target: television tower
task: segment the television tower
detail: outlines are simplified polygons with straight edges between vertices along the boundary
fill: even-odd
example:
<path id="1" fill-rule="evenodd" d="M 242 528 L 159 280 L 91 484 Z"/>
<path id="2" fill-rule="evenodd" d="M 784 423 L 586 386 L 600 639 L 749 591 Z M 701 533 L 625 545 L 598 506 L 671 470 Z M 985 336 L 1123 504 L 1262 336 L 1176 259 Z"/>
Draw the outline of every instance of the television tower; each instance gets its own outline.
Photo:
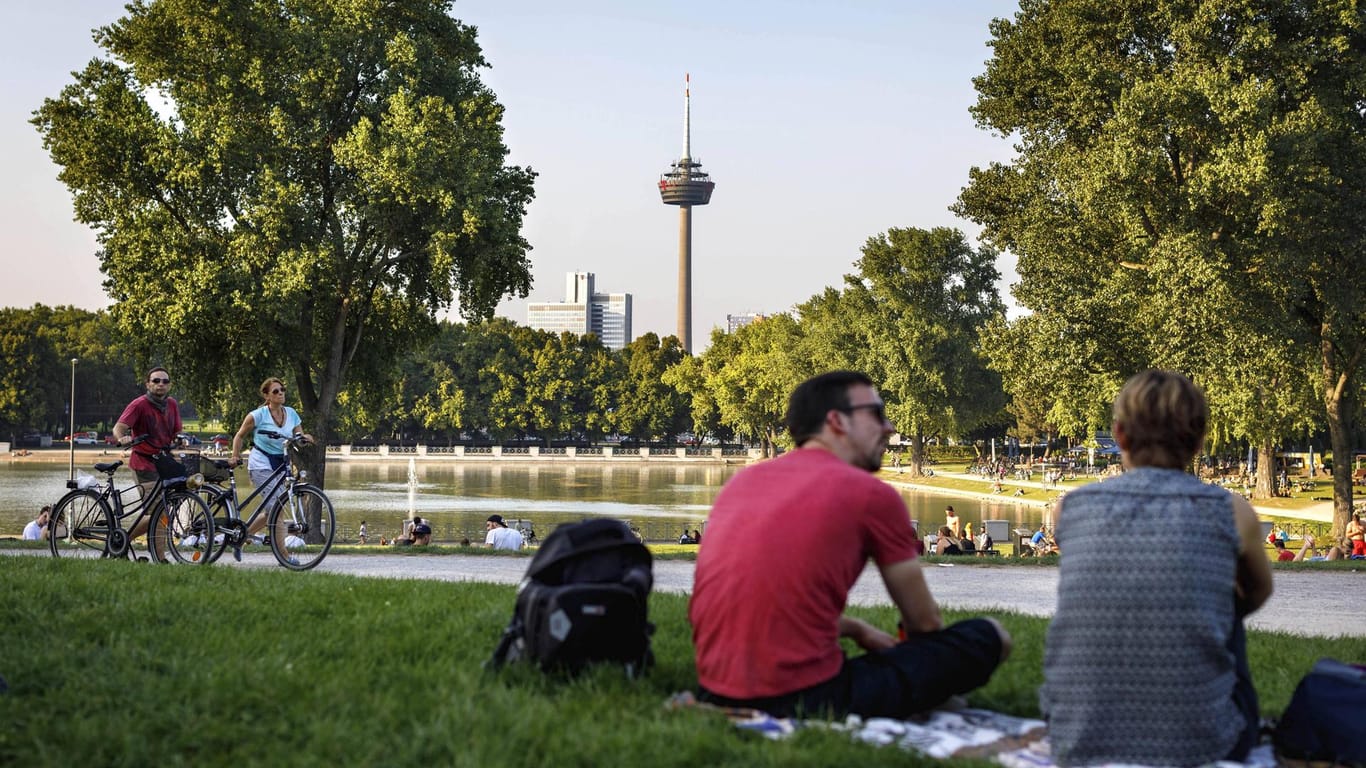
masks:
<path id="1" fill-rule="evenodd" d="M 658 184 L 662 200 L 666 205 L 674 205 L 680 208 L 678 291 L 678 337 L 684 351 L 692 351 L 691 330 L 691 270 L 692 206 L 708 204 L 715 185 L 701 168 L 701 163 L 690 156 L 690 75 L 685 75 L 684 141 L 682 158 L 672 164 L 672 170 L 662 174 Z"/>

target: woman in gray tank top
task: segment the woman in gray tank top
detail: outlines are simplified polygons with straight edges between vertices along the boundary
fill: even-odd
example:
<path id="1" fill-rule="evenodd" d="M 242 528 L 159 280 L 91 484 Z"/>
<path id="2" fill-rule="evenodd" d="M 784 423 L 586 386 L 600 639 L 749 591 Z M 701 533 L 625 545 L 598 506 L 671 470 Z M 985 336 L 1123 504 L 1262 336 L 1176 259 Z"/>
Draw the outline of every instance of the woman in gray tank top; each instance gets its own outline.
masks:
<path id="1" fill-rule="evenodd" d="M 1124 475 L 1069 492 L 1061 503 L 1055 535 L 1061 554 L 1058 608 L 1047 635 L 1041 705 L 1048 722 L 1054 760 L 1065 766 L 1117 763 L 1193 766 L 1224 759 L 1242 761 L 1256 740 L 1260 715 L 1247 664 L 1242 617 L 1260 607 L 1272 592 L 1271 576 L 1255 512 L 1243 498 L 1206 484 L 1185 471 L 1203 444 L 1209 412 L 1203 395 L 1184 375 L 1150 370 L 1131 378 L 1115 401 L 1113 427 L 1126 470 Z"/>

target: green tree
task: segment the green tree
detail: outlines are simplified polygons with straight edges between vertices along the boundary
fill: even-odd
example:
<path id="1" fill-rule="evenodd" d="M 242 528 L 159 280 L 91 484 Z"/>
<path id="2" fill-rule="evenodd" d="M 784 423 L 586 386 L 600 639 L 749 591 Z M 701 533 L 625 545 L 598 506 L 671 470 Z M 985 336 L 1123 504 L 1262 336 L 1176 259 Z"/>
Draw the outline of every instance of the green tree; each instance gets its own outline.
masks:
<path id="1" fill-rule="evenodd" d="M 1147 0 L 1119 5 L 1098 0 L 1025 0 L 1014 19 L 993 21 L 993 57 L 975 83 L 980 97 L 972 112 L 982 127 L 1018 138 L 1016 159 L 974 171 L 956 209 L 984 225 L 987 241 L 1017 253 L 1021 280 L 1014 295 L 1033 312 L 1057 315 L 1065 328 L 1090 326 L 1111 360 L 1103 366 L 1119 376 L 1150 364 L 1179 368 L 1199 380 L 1255 389 L 1278 377 L 1279 344 L 1315 350 L 1317 369 L 1305 377 L 1317 382 L 1335 456 L 1349 456 L 1366 336 L 1366 282 L 1359 279 L 1366 265 L 1366 119 L 1360 105 L 1366 74 L 1366 17 L 1350 0 Z M 1351 508 L 1351 479 L 1338 472 L 1335 476 L 1335 529 L 1344 525 Z M 1227 398 L 1225 408 L 1296 407 L 1292 401 L 1236 394 Z M 1265 428 L 1294 421 L 1292 413 L 1279 413 Z M 1241 383 L 1219 373 L 1231 369 L 1250 374 Z M 1252 431 L 1251 414 L 1229 415 Z M 1242 358 L 1269 364 L 1248 370 Z"/>
<path id="2" fill-rule="evenodd" d="M 61 417 L 64 403 L 68 400 L 65 373 L 69 370 L 67 361 L 60 359 L 49 339 L 45 338 L 34 311 L 21 309 L 0 308 L 0 430 L 10 439 L 17 437 L 16 432 L 25 428 L 40 428 L 45 431 L 66 422 Z M 34 375 L 42 371 L 51 372 L 47 375 Z"/>
<path id="3" fill-rule="evenodd" d="M 735 434 L 761 442 L 765 457 L 773 455 L 783 427 L 782 420 L 790 394 L 797 384 L 814 373 L 811 361 L 802 356 L 802 328 L 790 314 L 779 313 L 742 327 L 733 334 L 713 331 L 711 344 L 702 356 L 703 374 L 721 423 L 733 430 Z"/>
<path id="4" fill-rule="evenodd" d="M 876 382 L 888 404 L 888 419 L 911 440 L 911 473 L 918 476 L 923 470 L 927 438 L 959 435 L 1001 415 L 1005 400 L 998 374 L 988 370 L 980 353 L 979 333 L 989 320 L 1004 316 L 1004 307 L 993 284 L 999 275 L 994 265 L 995 251 L 972 248 L 959 231 L 942 227 L 929 230 L 893 228 L 868 240 L 842 294 L 827 293 L 814 298 L 801 308 L 807 339 L 817 338 L 823 353 L 812 355 L 827 367 L 848 367 L 866 371 Z"/>
<path id="5" fill-rule="evenodd" d="M 707 383 L 702 356 L 686 355 L 665 371 L 661 379 L 686 399 L 688 406 L 688 414 L 692 432 L 700 436 L 705 435 L 725 440 L 733 435 L 732 430 L 721 422 L 718 405 Z M 716 339 L 718 335 L 724 338 L 726 332 L 714 329 L 712 345 L 719 343 Z"/>
<path id="6" fill-rule="evenodd" d="M 33 429 L 52 434 L 65 434 L 70 430 L 71 358 L 77 359 L 74 421 L 76 430 L 108 431 L 128 401 L 142 392 L 141 377 L 120 347 L 109 314 L 68 307 L 52 308 L 39 304 L 29 309 L 0 308 L 0 434 L 10 440 L 18 430 Z"/>
<path id="7" fill-rule="evenodd" d="M 457 301 L 467 317 L 486 317 L 507 293 L 525 296 L 529 286 L 528 245 L 518 232 L 532 192 L 532 172 L 505 164 L 500 105 L 476 73 L 485 63 L 472 28 L 451 18 L 449 0 L 267 0 L 139 0 L 128 4 L 126 17 L 94 33 L 107 58 L 93 59 L 58 97 L 45 101 L 33 119 L 74 198 L 76 218 L 98 231 L 101 263 L 120 327 L 140 342 L 139 356 L 169 363 L 196 396 L 226 390 L 244 408 L 263 375 L 285 373 L 299 393 L 311 433 L 326 441 L 333 432 L 338 401 L 352 381 L 377 389 L 394 375 L 397 356 L 435 331 L 434 315 Z M 323 478 L 320 451 L 313 476 Z"/>
<path id="8" fill-rule="evenodd" d="M 515 437 L 524 437 L 537 421 L 528 385 L 535 363 L 534 356 L 552 334 L 520 326 L 512 326 L 503 343 L 481 369 L 481 383 L 488 395 L 489 406 L 487 428 L 491 436 L 499 440 Z"/>
<path id="9" fill-rule="evenodd" d="M 671 335 L 661 339 L 651 331 L 637 338 L 620 351 L 623 370 L 617 381 L 618 391 L 615 425 L 619 433 L 643 440 L 671 437 L 687 429 L 690 421 L 689 398 L 665 379 L 666 371 L 680 362 L 686 355 L 677 337 Z"/>
<path id="10" fill-rule="evenodd" d="M 1106 357 L 1101 340 L 1080 329 L 1060 322 L 1056 315 L 1036 313 L 1007 322 L 1002 318 L 995 319 L 982 330 L 982 347 L 989 366 L 999 374 L 1009 399 L 1006 409 L 1016 418 L 1018 437 L 1066 435 L 1074 438 L 1089 439 L 1098 431 L 1108 429 L 1111 421 L 1110 405 L 1124 380 L 1098 360 Z"/>

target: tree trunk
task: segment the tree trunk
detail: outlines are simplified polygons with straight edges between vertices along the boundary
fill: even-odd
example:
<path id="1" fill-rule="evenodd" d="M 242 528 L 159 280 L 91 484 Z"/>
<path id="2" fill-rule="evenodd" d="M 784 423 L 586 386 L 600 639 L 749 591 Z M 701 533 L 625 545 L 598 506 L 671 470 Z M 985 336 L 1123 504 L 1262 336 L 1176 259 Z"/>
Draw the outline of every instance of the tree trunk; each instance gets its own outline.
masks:
<path id="1" fill-rule="evenodd" d="M 911 477 L 924 477 L 923 469 L 925 460 L 925 456 L 924 435 L 922 430 L 917 428 L 912 436 L 911 449 Z"/>
<path id="2" fill-rule="evenodd" d="M 1355 404 L 1352 397 L 1349 371 L 1337 369 L 1332 342 L 1327 339 L 1326 335 L 1321 343 L 1325 408 L 1330 434 L 1333 457 L 1333 486 L 1334 509 L 1331 538 L 1335 543 L 1342 537 L 1353 512 L 1353 491 L 1352 487 L 1353 453 L 1351 444 L 1353 408 Z"/>
<path id="3" fill-rule="evenodd" d="M 1257 467 L 1253 492 L 1253 499 L 1268 499 L 1274 497 L 1276 467 L 1274 445 L 1269 439 L 1257 446 Z"/>

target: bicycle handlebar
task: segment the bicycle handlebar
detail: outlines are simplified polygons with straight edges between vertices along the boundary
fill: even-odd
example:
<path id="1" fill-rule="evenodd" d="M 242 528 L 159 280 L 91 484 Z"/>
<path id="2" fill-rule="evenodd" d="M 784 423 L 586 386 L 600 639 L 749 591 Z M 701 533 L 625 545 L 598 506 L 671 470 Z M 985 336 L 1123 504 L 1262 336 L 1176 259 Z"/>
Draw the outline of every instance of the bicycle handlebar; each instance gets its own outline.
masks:
<path id="1" fill-rule="evenodd" d="M 183 434 L 176 434 L 176 440 L 180 442 L 181 446 L 177 446 L 174 442 L 171 445 L 161 446 L 152 443 L 153 448 L 160 452 L 169 452 L 174 450 L 178 447 L 184 447 L 188 444 L 187 438 L 190 436 Z M 131 448 L 142 443 L 149 442 L 151 438 L 151 434 L 142 434 L 130 440 L 130 442 L 121 446 L 124 448 Z"/>
<path id="2" fill-rule="evenodd" d="M 297 442 L 302 444 L 306 444 L 310 441 L 307 436 L 302 434 L 296 436 L 290 435 L 286 435 L 282 433 L 270 430 L 258 430 L 259 434 L 274 439 L 279 439 L 289 443 Z"/>

